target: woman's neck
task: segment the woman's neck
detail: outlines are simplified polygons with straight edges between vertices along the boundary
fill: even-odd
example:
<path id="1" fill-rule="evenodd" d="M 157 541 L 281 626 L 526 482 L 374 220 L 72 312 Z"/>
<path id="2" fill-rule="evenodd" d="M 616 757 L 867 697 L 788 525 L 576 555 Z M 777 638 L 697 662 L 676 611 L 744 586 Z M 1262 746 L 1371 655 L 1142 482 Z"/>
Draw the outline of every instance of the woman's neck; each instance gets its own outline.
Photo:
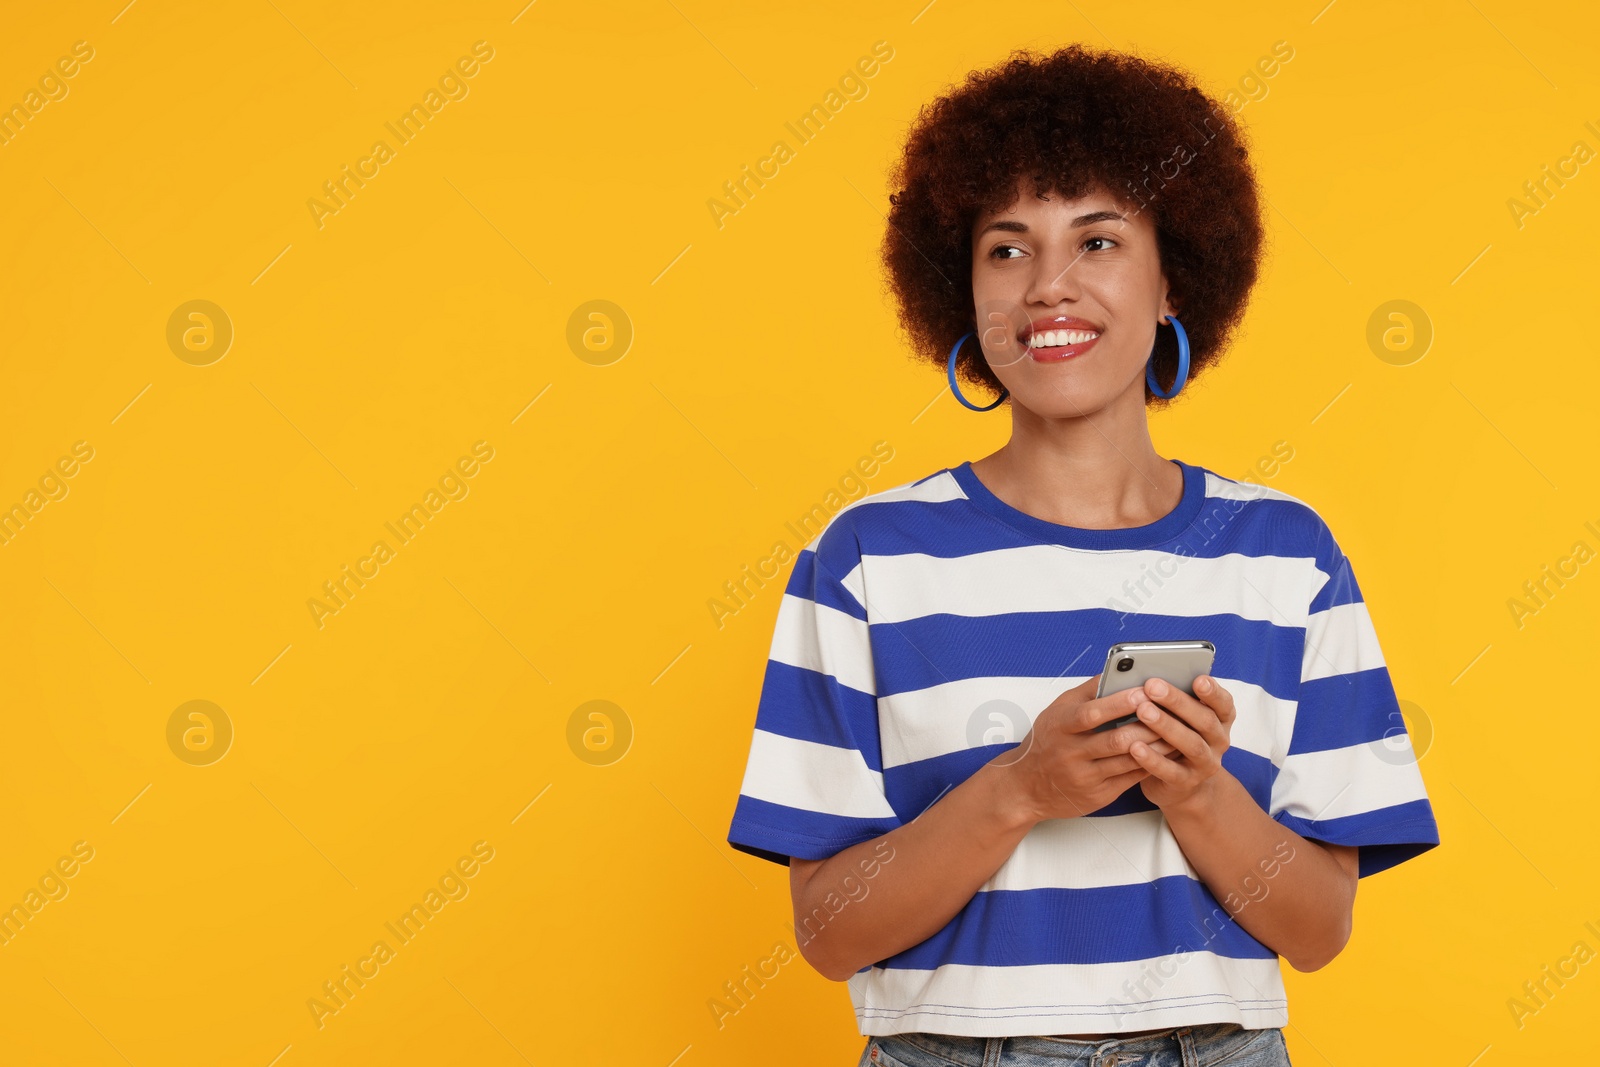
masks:
<path id="1" fill-rule="evenodd" d="M 990 491 L 1010 506 L 1045 521 L 1085 529 L 1114 529 L 1149 525 L 1172 511 L 1182 498 L 1184 481 L 1180 467 L 1157 454 L 1150 437 L 1141 394 L 1138 407 L 1125 412 L 1110 407 L 1081 418 L 1045 419 L 1014 405 L 1012 437 L 1000 450 L 972 463 L 972 470 Z"/>

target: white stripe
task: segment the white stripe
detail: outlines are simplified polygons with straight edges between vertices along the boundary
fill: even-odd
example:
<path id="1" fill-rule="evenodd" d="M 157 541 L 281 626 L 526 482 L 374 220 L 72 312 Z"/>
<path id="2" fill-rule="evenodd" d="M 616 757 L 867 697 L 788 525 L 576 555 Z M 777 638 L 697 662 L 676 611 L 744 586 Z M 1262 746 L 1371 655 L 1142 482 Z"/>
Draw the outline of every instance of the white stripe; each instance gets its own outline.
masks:
<path id="1" fill-rule="evenodd" d="M 1054 545 L 1026 545 L 945 558 L 919 553 L 864 557 L 871 562 L 872 584 L 868 607 L 874 624 L 903 622 L 939 613 L 979 618 L 1019 612 L 1063 612 L 1087 609 L 1107 609 L 1118 612 L 1192 617 L 1226 613 L 1288 627 L 1303 627 L 1315 565 L 1309 557 L 1250 556 L 1231 552 L 1216 558 L 1191 556 L 1160 550 L 1081 552 Z"/>
<path id="2" fill-rule="evenodd" d="M 878 698 L 882 755 L 886 769 L 988 744 L 1020 744 L 1040 712 L 1066 690 L 1083 681 L 1083 675 L 1058 678 L 1030 677 L 981 677 L 957 680 L 924 689 Z"/>
<path id="3" fill-rule="evenodd" d="M 1409 736 L 1399 731 L 1386 740 L 1335 749 L 1287 756 L 1272 787 L 1270 814 L 1286 813 L 1307 820 L 1326 820 L 1367 813 L 1426 798 L 1424 782 L 1414 758 Z"/>
<path id="4" fill-rule="evenodd" d="M 1287 1025 L 1287 1003 L 1278 959 L 1232 959 L 1203 950 L 1136 961 L 1098 964 L 989 967 L 947 964 L 932 971 L 873 968 L 850 977 L 848 984 L 861 1032 L 878 1036 L 921 1031 L 982 1037 L 1113 1032 L 1215 1022 L 1235 1022 L 1249 1029 Z"/>
<path id="5" fill-rule="evenodd" d="M 885 796 L 882 775 L 870 769 L 859 751 L 786 737 L 760 729 L 754 729 L 748 762 L 740 793 L 756 799 L 813 812 L 852 818 L 896 817 Z"/>
<path id="6" fill-rule="evenodd" d="M 1243 482 L 1224 478 L 1212 472 L 1206 471 L 1206 496 L 1212 497 L 1241 500 L 1273 500 L 1297 504 L 1313 511 L 1303 500 L 1286 493 L 1257 483 Z"/>
<path id="7" fill-rule="evenodd" d="M 1303 680 L 1313 680 L 1381 667 L 1386 665 L 1367 605 L 1364 601 L 1355 601 L 1312 614 L 1307 619 L 1302 671 Z"/>
<path id="8" fill-rule="evenodd" d="M 1035 825 L 981 890 L 1018 891 L 1047 888 L 1084 889 L 1143 884 L 1162 878 L 1181 875 L 1200 880 L 1160 811 L 1156 809 L 1113 816 L 1045 820 Z"/>
<path id="9" fill-rule="evenodd" d="M 829 675 L 841 684 L 870 695 L 876 693 L 876 680 L 867 623 L 834 608 L 819 604 L 806 598 L 785 593 L 780 603 L 769 658 L 775 661 Z"/>
<path id="10" fill-rule="evenodd" d="M 941 472 L 927 477 L 921 484 L 910 482 L 887 488 L 846 504 L 828 520 L 822 531 L 804 547 L 813 549 L 824 532 L 842 515 L 864 505 L 891 502 L 911 501 L 929 503 L 940 503 L 967 498 L 958 484 L 949 472 Z"/>
<path id="11" fill-rule="evenodd" d="M 1020 677 L 981 677 L 957 680 L 918 690 L 882 697 L 878 701 L 883 761 L 886 769 L 988 744 L 1020 744 L 1040 713 L 1066 691 L 1084 682 L 1088 675 L 1071 675 L 1058 678 Z M 1230 730 L 1230 745 L 1274 761 L 1287 750 L 1295 715 L 1295 702 L 1278 699 L 1257 685 L 1235 679 L 1217 679 L 1235 701 L 1236 718 Z"/>
<path id="12" fill-rule="evenodd" d="M 967 498 L 956 479 L 947 471 L 942 471 L 919 482 L 907 483 L 881 491 L 871 499 L 879 501 L 940 503 Z"/>

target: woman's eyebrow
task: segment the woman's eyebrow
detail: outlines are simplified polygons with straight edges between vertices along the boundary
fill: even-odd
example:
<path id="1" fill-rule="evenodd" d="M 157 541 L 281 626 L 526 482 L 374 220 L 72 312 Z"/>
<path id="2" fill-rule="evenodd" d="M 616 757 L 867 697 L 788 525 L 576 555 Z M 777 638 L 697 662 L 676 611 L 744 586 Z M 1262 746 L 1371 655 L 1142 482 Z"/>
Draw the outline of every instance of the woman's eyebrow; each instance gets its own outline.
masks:
<path id="1" fill-rule="evenodd" d="M 1077 228 L 1105 221 L 1126 221 L 1126 217 L 1118 212 L 1107 210 L 1101 210 L 1078 216 L 1072 220 L 1071 226 Z M 981 230 L 979 236 L 992 230 L 1023 233 L 1029 232 L 1029 228 L 1025 223 L 1011 219 L 998 219 L 990 223 Z"/>

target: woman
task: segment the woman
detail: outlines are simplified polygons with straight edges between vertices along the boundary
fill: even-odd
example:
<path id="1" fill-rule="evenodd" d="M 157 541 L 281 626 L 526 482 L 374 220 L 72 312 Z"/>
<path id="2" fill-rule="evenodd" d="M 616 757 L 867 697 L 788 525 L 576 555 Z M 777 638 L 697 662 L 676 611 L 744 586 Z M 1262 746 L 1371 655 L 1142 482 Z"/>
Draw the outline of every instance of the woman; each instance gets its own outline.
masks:
<path id="1" fill-rule="evenodd" d="M 1315 509 L 1294 497 L 1156 454 L 1146 418 L 1219 358 L 1255 282 L 1262 236 L 1256 188 L 1240 128 L 1179 72 L 1129 56 L 1070 47 L 1042 57 L 1020 52 L 923 109 L 896 170 L 884 259 L 914 350 L 940 365 L 967 408 L 1010 408 L 1012 437 L 998 452 L 849 503 L 798 556 L 779 614 L 729 843 L 790 867 L 799 951 L 825 976 L 848 983 L 869 1065 L 1035 1064 L 1287 1064 L 1281 956 L 1301 972 L 1325 966 L 1348 941 L 1357 880 L 1432 848 L 1439 836 L 1385 664 L 1350 562 Z M 1099 699 L 1097 668 L 1118 641 L 1209 639 L 1217 658 L 1190 695 L 1158 681 Z M 1139 719 L 1107 731 L 1094 728 L 1133 711 Z"/>

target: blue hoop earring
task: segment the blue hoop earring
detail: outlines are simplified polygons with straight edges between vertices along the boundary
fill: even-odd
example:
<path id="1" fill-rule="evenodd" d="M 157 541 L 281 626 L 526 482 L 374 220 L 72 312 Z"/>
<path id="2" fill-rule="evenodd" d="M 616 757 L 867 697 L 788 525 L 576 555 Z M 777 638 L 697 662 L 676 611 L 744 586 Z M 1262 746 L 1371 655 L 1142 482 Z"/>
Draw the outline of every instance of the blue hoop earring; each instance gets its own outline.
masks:
<path id="1" fill-rule="evenodd" d="M 1153 367 L 1154 351 L 1147 365 L 1147 385 L 1156 396 L 1166 399 L 1174 398 L 1181 390 L 1186 381 L 1190 367 L 1190 345 L 1185 331 L 1175 316 L 1168 316 L 1168 321 L 1175 331 L 1178 344 L 1178 369 L 1176 378 L 1171 392 L 1163 392 L 1156 380 Z"/>
<path id="2" fill-rule="evenodd" d="M 999 396 L 990 404 L 986 406 L 980 406 L 973 403 L 963 396 L 958 386 L 956 376 L 956 365 L 959 349 L 966 339 L 975 335 L 969 331 L 959 339 L 952 348 L 947 363 L 947 374 L 950 388 L 961 404 L 974 411 L 985 411 L 992 410 L 1004 401 L 1009 396 L 1009 391 L 1003 388 Z"/>

